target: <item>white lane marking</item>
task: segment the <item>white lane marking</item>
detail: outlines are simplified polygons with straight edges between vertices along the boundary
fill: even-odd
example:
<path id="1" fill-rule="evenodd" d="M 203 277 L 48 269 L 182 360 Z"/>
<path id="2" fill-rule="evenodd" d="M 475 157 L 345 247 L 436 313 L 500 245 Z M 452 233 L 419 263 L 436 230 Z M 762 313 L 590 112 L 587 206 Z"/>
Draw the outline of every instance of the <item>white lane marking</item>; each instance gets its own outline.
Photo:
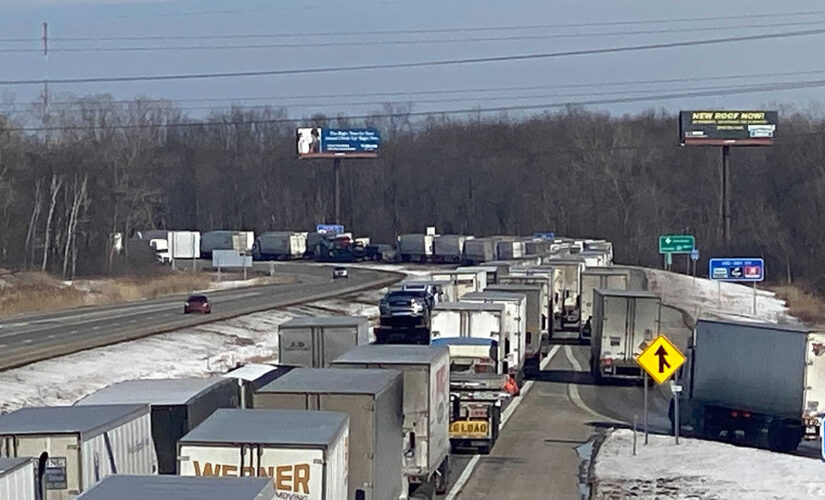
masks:
<path id="1" fill-rule="evenodd" d="M 47 338 L 49 339 L 52 339 L 56 337 L 56 335 L 52 334 L 50 336 L 49 334 Z"/>
<path id="2" fill-rule="evenodd" d="M 474 455 L 459 477 L 455 482 L 445 498 L 447 500 L 452 500 L 456 499 L 474 471 L 481 457 L 480 455 Z M 522 400 L 533 386 L 533 381 L 527 381 L 522 388 L 521 395 L 507 408 L 502 416 L 499 429 L 502 429 Z M 545 369 L 552 359 L 558 352 L 561 346 L 556 344 L 550 351 L 547 356 L 540 364 L 540 369 Z"/>
<path id="3" fill-rule="evenodd" d="M 4 348 L 8 346 L 5 344 L 0 344 L 0 348 Z"/>
<path id="4" fill-rule="evenodd" d="M 26 339 L 21 342 L 24 344 L 28 344 L 32 343 L 32 339 Z"/>
<path id="5" fill-rule="evenodd" d="M 130 323 L 137 323 L 137 320 L 135 319 L 133 319 L 128 322 Z"/>
<path id="6" fill-rule="evenodd" d="M 100 328 L 100 326 L 96 326 L 92 327 L 92 330 L 99 330 Z"/>
<path id="7" fill-rule="evenodd" d="M 72 330 L 68 333 L 72 334 L 74 334 L 78 333 L 78 330 L 74 329 L 76 330 Z"/>
<path id="8" fill-rule="evenodd" d="M 575 406 L 597 418 L 605 421 L 614 422 L 617 420 L 615 419 L 604 416 L 586 405 L 580 395 L 578 385 L 571 382 L 568 386 L 568 393 L 569 397 Z M 568 361 L 569 361 L 576 371 L 580 372 L 583 370 L 582 366 L 573 354 L 570 346 L 565 346 L 565 355 Z"/>

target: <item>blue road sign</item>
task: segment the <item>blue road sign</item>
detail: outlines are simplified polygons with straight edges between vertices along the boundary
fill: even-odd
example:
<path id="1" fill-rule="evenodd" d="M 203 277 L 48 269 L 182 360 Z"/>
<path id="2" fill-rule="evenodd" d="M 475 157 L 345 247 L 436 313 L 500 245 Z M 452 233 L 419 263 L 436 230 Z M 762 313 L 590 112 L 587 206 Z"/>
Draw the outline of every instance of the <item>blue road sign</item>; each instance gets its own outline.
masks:
<path id="1" fill-rule="evenodd" d="M 700 256 L 699 251 L 698 249 L 695 249 L 690 252 L 690 256 L 691 260 L 696 261 L 698 261 Z"/>
<path id="2" fill-rule="evenodd" d="M 764 280 L 764 260 L 761 258 L 712 258 L 709 262 L 709 276 L 711 280 L 728 281 L 755 282 L 760 282 Z"/>
<path id="3" fill-rule="evenodd" d="M 538 239 L 553 240 L 555 239 L 555 234 L 552 232 L 534 232 L 533 237 Z"/>
<path id="4" fill-rule="evenodd" d="M 820 432 L 821 440 L 821 455 L 824 462 L 825 460 L 825 418 L 822 419 Z"/>
<path id="5" fill-rule="evenodd" d="M 318 224 L 316 227 L 316 232 L 323 234 L 340 234 L 344 232 L 344 226 L 342 225 Z"/>

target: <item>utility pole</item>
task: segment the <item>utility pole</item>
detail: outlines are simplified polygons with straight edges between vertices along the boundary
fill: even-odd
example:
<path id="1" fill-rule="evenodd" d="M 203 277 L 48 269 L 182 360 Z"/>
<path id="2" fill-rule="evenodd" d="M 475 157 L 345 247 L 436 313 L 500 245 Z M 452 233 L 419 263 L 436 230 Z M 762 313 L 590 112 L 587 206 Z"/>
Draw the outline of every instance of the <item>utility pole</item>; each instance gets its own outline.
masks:
<path id="1" fill-rule="evenodd" d="M 730 244 L 731 232 L 730 192 L 730 146 L 722 146 L 721 181 L 720 213 L 722 226 L 722 238 L 725 245 Z"/>
<path id="2" fill-rule="evenodd" d="M 44 104 L 43 113 L 43 126 L 45 130 L 45 136 L 46 146 L 48 149 L 49 141 L 49 132 L 48 127 L 49 117 L 48 113 L 49 101 L 49 92 L 48 83 L 49 79 L 48 62 L 48 22 L 42 22 L 42 37 L 44 61 L 44 79 L 43 100 Z"/>
<path id="3" fill-rule="evenodd" d="M 334 224 L 341 224 L 340 209 L 340 201 L 341 197 L 340 186 L 340 174 L 342 159 L 338 157 L 333 159 L 334 181 Z"/>

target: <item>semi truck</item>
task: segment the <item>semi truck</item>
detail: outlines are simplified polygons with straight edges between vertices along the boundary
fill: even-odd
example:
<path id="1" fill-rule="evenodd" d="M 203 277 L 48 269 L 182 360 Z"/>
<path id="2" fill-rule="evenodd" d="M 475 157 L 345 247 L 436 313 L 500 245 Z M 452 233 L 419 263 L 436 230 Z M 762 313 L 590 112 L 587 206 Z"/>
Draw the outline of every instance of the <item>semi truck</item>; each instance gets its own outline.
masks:
<path id="1" fill-rule="evenodd" d="M 197 477 L 175 476 L 136 476 L 114 475 L 106 478 L 81 496 L 78 500 L 121 500 L 170 499 L 182 500 L 186 499 L 207 500 L 276 500 L 283 498 L 275 489 L 275 485 L 272 479 L 260 477 Z M 18 497 L 1 497 L 0 498 L 13 498 L 17 500 Z M 18 500 L 28 500 L 24 496 Z"/>
<path id="2" fill-rule="evenodd" d="M 581 305 L 581 315 L 582 319 L 581 336 L 584 339 L 589 340 L 591 336 L 594 293 L 594 289 L 625 290 L 630 288 L 630 271 L 626 269 L 616 269 L 608 267 L 589 267 L 581 274 L 581 292 L 582 296 Z"/>
<path id="3" fill-rule="evenodd" d="M 655 293 L 643 291 L 613 290 L 595 289 L 594 296 L 590 364 L 592 374 L 598 383 L 606 379 L 618 379 L 643 380 L 643 373 L 635 359 L 660 332 L 661 316 L 661 297 Z"/>
<path id="4" fill-rule="evenodd" d="M 375 500 L 398 498 L 401 493 L 404 478 L 402 473 L 403 375 L 397 370 L 322 368 L 297 368 L 257 391 L 253 399 L 254 409 L 278 409 L 340 411 L 349 415 L 349 492 L 345 498 Z"/>
<path id="5" fill-rule="evenodd" d="M 581 274 L 585 268 L 585 263 L 578 259 L 555 259 L 547 261 L 547 265 L 552 266 L 556 272 L 554 274 L 554 300 L 561 305 L 560 330 L 565 331 L 572 331 L 580 333 L 581 325 Z"/>
<path id="6" fill-rule="evenodd" d="M 436 236 L 431 234 L 416 233 L 412 234 L 403 234 L 398 236 L 397 243 L 397 253 L 399 258 L 404 262 L 416 261 L 424 263 L 432 258 L 434 250 L 434 241 Z"/>
<path id="7" fill-rule="evenodd" d="M 158 460 L 158 472 L 162 474 L 177 474 L 177 441 L 187 432 L 193 429 L 210 415 L 218 408 L 237 408 L 239 404 L 239 391 L 237 385 L 228 379 L 220 377 L 208 378 L 145 379 L 120 382 L 103 388 L 83 398 L 74 404 L 83 406 L 92 405 L 132 404 L 150 405 L 151 410 L 152 436 Z"/>
<path id="8" fill-rule="evenodd" d="M 300 259 L 307 253 L 307 232 L 272 231 L 263 233 L 256 238 L 252 251 L 253 258 L 256 260 L 277 260 Z"/>
<path id="9" fill-rule="evenodd" d="M 486 292 L 500 292 L 520 294 L 526 297 L 525 348 L 525 368 L 538 369 L 541 358 L 542 350 L 547 343 L 546 332 L 546 317 L 548 302 L 540 284 L 525 284 L 514 283 L 491 285 L 487 287 Z"/>
<path id="10" fill-rule="evenodd" d="M 302 317 L 293 319 L 280 324 L 278 328 L 279 348 L 279 357 L 278 362 L 282 365 L 319 368 L 326 367 L 337 357 L 358 345 L 368 344 L 374 340 L 370 331 L 368 318 L 359 316 L 322 316 L 318 317 Z"/>
<path id="11" fill-rule="evenodd" d="M 552 288 L 552 279 L 548 273 L 525 275 L 506 275 L 499 277 L 498 283 L 506 285 L 527 285 L 540 287 L 541 295 L 540 337 L 531 336 L 527 342 L 527 348 L 528 356 L 532 353 L 540 352 L 542 358 L 548 354 L 549 350 L 549 334 L 552 328 L 553 313 Z"/>
<path id="12" fill-rule="evenodd" d="M 104 478 L 112 474 L 127 474 L 148 475 L 157 473 L 157 458 L 153 444 L 149 407 L 145 405 L 90 405 L 81 406 L 28 407 L 0 416 L 0 458 L 35 457 L 40 458 L 37 467 L 38 477 L 42 477 L 42 488 L 38 497 L 43 500 L 70 500 L 87 490 Z"/>
<path id="13" fill-rule="evenodd" d="M 516 239 L 509 239 L 497 242 L 496 251 L 497 259 L 502 260 L 508 260 L 519 259 L 525 256 L 525 246 L 524 242 Z"/>
<path id="14" fill-rule="evenodd" d="M 255 239 L 254 232 L 249 231 L 217 230 L 202 233 L 200 240 L 200 254 L 202 258 L 211 259 L 213 251 L 218 250 L 233 250 L 242 253 L 246 253 L 251 252 L 254 245 Z"/>
<path id="15" fill-rule="evenodd" d="M 472 236 L 447 234 L 434 237 L 433 261 L 437 263 L 459 263 L 462 261 L 465 243 L 468 239 L 472 239 Z"/>
<path id="16" fill-rule="evenodd" d="M 498 240 L 494 238 L 477 238 L 465 241 L 463 260 L 465 264 L 471 265 L 475 265 L 496 259 L 496 244 Z"/>
<path id="17" fill-rule="evenodd" d="M 330 411 L 219 409 L 202 423 L 179 440 L 178 449 L 181 476 L 190 477 L 194 476 L 267 477 L 274 483 L 278 498 L 299 498 L 309 500 L 335 500 L 352 497 L 349 491 L 349 477 L 350 420 L 346 413 Z"/>
<path id="18" fill-rule="evenodd" d="M 35 500 L 39 497 L 36 492 L 35 477 L 36 479 L 35 459 L 28 457 L 20 457 L 16 458 L 0 458 L 0 498 L 6 499 L 23 500 Z"/>
<path id="19" fill-rule="evenodd" d="M 403 424 L 404 440 L 404 474 L 408 482 L 408 491 L 410 495 L 422 493 L 423 487 L 438 494 L 446 494 L 449 485 L 450 465 L 449 458 L 450 444 L 448 436 L 449 416 L 449 390 L 450 352 L 443 347 L 401 345 L 397 346 L 370 345 L 356 347 L 333 362 L 333 367 L 340 368 L 390 369 L 403 371 L 404 377 L 403 402 L 404 420 Z"/>
<path id="20" fill-rule="evenodd" d="M 431 279 L 435 281 L 447 281 L 453 283 L 456 288 L 456 300 L 460 300 L 462 296 L 467 293 L 483 291 L 487 284 L 487 272 L 480 270 L 461 271 L 455 270 L 450 270 L 446 271 L 434 271 L 430 273 Z"/>
<path id="21" fill-rule="evenodd" d="M 491 339 L 496 341 L 495 372 L 501 374 L 507 374 L 513 363 L 508 358 L 510 343 L 507 339 L 507 328 L 508 324 L 506 307 L 503 303 L 467 302 L 460 302 L 440 304 L 433 309 L 431 336 L 432 341 L 439 338 L 452 337 Z"/>
<path id="22" fill-rule="evenodd" d="M 680 371 L 679 381 L 683 389 L 679 396 L 680 425 L 691 427 L 694 433 L 706 439 L 719 439 L 723 431 L 731 440 L 737 431 L 743 432 L 746 442 L 758 446 L 767 445 L 771 450 L 788 452 L 796 449 L 802 439 L 819 441 L 822 416 L 825 409 L 825 333 L 781 325 L 700 319 L 696 325 L 685 352 L 687 359 Z M 671 401 L 669 416 L 674 425 L 674 401 Z"/>

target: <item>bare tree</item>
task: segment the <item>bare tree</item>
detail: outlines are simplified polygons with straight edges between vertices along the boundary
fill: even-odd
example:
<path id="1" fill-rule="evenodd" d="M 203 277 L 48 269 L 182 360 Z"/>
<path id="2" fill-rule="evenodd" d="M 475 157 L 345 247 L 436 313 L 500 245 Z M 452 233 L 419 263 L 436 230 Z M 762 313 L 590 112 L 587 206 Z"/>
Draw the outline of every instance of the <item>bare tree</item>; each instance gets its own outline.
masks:
<path id="1" fill-rule="evenodd" d="M 50 189 L 50 202 L 46 222 L 44 240 L 44 246 L 41 271 L 45 272 L 48 264 L 48 257 L 51 245 L 51 226 L 58 195 L 63 183 L 63 178 L 53 173 L 51 178 Z"/>

